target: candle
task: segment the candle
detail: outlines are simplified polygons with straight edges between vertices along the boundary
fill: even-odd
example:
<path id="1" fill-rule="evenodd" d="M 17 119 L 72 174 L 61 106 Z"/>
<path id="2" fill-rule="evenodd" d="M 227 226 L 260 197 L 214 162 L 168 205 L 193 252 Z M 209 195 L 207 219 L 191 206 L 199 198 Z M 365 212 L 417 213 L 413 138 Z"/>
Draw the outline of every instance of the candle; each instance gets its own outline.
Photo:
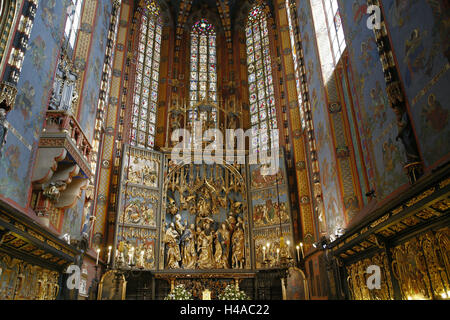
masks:
<path id="1" fill-rule="evenodd" d="M 297 258 L 299 262 L 300 260 L 300 256 L 299 252 L 300 248 L 299 246 L 296 247 L 297 251 Z"/>
<path id="2" fill-rule="evenodd" d="M 300 243 L 301 250 L 302 254 L 302 260 L 304 257 L 303 244 L 304 243 Z"/>
<path id="3" fill-rule="evenodd" d="M 266 251 L 266 247 L 264 245 L 263 250 L 263 261 L 267 260 L 266 259 L 265 255 Z"/>
<path id="4" fill-rule="evenodd" d="M 108 249 L 109 250 L 108 253 L 108 257 L 107 264 L 111 263 L 110 262 L 111 254 L 112 247 L 110 245 Z"/>
<path id="5" fill-rule="evenodd" d="M 280 250 L 278 247 L 277 252 L 277 263 L 279 260 Z"/>
<path id="6" fill-rule="evenodd" d="M 99 260 L 100 248 L 98 248 L 97 251 L 96 265 L 98 265 Z"/>

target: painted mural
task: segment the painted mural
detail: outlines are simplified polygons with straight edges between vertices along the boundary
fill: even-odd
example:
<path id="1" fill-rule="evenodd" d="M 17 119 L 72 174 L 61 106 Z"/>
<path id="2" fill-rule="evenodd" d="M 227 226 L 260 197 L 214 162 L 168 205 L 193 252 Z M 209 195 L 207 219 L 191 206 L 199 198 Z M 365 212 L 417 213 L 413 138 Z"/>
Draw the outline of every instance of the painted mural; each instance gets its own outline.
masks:
<path id="1" fill-rule="evenodd" d="M 285 183 L 283 172 L 284 168 L 284 164 L 280 162 L 280 168 L 276 174 L 270 175 L 267 172 L 267 166 L 251 166 L 250 169 L 252 189 L 262 189 L 273 186 L 277 184 L 281 185 Z"/>
<path id="2" fill-rule="evenodd" d="M 398 133 L 395 116 L 388 103 L 384 78 L 373 31 L 367 28 L 366 14 L 367 2 L 363 0 L 355 0 L 353 1 L 339 1 L 341 10 L 352 73 L 350 86 L 355 104 L 355 111 L 358 122 L 358 129 L 362 145 L 369 183 L 371 188 L 376 191 L 377 200 L 381 200 L 408 182 L 403 170 L 405 158 L 401 143 L 397 139 Z"/>
<path id="3" fill-rule="evenodd" d="M 299 25 L 307 68 L 313 118 L 317 143 L 318 155 L 321 171 L 322 188 L 324 201 L 327 227 L 329 232 L 333 232 L 337 228 L 343 226 L 345 221 L 343 206 L 339 192 L 339 186 L 336 173 L 337 171 L 328 118 L 328 109 L 323 88 L 322 75 L 320 63 L 317 57 L 319 56 L 315 40 L 315 35 L 313 23 L 311 18 L 311 10 L 309 1 L 297 1 Z"/>
<path id="4" fill-rule="evenodd" d="M 253 193 L 252 197 L 253 217 L 253 223 L 256 228 L 276 225 L 290 223 L 288 196 L 285 188 L 279 191 L 279 198 L 275 188 Z"/>
<path id="5" fill-rule="evenodd" d="M 7 143 L 4 147 L 4 155 L 0 160 L 0 195 L 13 201 L 22 207 L 26 207 L 29 193 L 27 191 L 31 183 L 32 158 L 36 149 L 42 127 L 49 96 L 52 86 L 53 73 L 58 59 L 60 43 L 65 23 L 65 12 L 69 1 L 42 0 L 39 4 L 29 42 L 29 47 L 24 59 L 22 73 L 17 87 L 18 91 L 16 103 L 13 109 L 8 115 L 8 121 L 13 128 L 8 133 Z"/>
<path id="6" fill-rule="evenodd" d="M 95 23 L 93 27 L 93 36 L 91 42 L 91 46 L 89 58 L 86 64 L 86 76 L 85 80 L 83 98 L 81 102 L 81 106 L 79 117 L 79 121 L 89 141 L 92 141 L 94 132 L 96 115 L 98 104 L 103 67 L 108 33 L 112 9 L 112 1 L 97 1 L 96 15 Z"/>
<path id="7" fill-rule="evenodd" d="M 81 227 L 82 218 L 83 210 L 83 201 L 79 200 L 75 206 L 65 211 L 61 234 L 69 234 L 71 239 L 80 239 Z"/>
<path id="8" fill-rule="evenodd" d="M 291 268 L 289 271 L 289 275 L 287 279 L 286 288 L 286 292 L 287 300 L 295 301 L 300 300 L 306 300 L 308 294 L 306 286 L 306 279 L 303 272 L 299 269 L 295 268 Z"/>
<path id="9" fill-rule="evenodd" d="M 405 90 L 409 103 L 414 125 L 426 166 L 433 166 L 440 161 L 449 153 L 450 147 L 448 141 L 450 134 L 450 98 L 447 92 L 450 81 L 450 5 L 448 1 L 442 0 L 409 1 L 383 0 L 382 2 L 388 27 Z"/>

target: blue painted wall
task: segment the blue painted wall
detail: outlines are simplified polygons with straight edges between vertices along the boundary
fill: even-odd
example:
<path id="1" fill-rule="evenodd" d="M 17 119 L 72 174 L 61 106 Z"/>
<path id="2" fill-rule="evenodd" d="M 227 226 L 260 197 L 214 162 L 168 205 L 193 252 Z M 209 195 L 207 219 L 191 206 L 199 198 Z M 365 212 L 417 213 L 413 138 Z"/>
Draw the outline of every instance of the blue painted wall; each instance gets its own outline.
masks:
<path id="1" fill-rule="evenodd" d="M 14 108 L 8 115 L 8 121 L 24 139 L 26 144 L 23 143 L 10 131 L 0 159 L 0 195 L 15 202 L 22 207 L 26 207 L 28 199 L 31 182 L 33 159 L 43 125 L 45 110 L 46 112 L 54 72 L 59 55 L 60 41 L 63 34 L 68 0 L 41 0 L 39 4 L 29 43 L 29 48 L 25 56 L 22 72 L 18 85 L 18 94 Z"/>
<path id="2" fill-rule="evenodd" d="M 442 0 L 417 0 L 405 1 L 383 0 L 382 2 L 388 29 L 403 82 L 415 128 L 426 167 L 437 165 L 440 160 L 448 159 L 450 148 L 449 138 L 450 134 L 449 118 L 450 114 L 450 97 L 448 93 L 450 81 L 450 6 L 448 1 Z"/>
<path id="3" fill-rule="evenodd" d="M 89 57 L 86 66 L 86 72 L 87 72 L 82 96 L 81 107 L 79 114 L 79 122 L 83 129 L 89 141 L 93 142 L 93 137 L 95 125 L 95 120 L 100 90 L 101 76 L 102 76 L 108 32 L 111 17 L 112 7 L 112 1 L 98 1 L 95 17 L 96 17 L 95 24 L 92 28 L 93 32 L 93 37 L 91 41 L 91 47 Z"/>
<path id="4" fill-rule="evenodd" d="M 396 139 L 398 132 L 395 115 L 389 105 L 386 90 L 385 81 L 373 31 L 367 28 L 368 15 L 366 15 L 367 2 L 365 0 L 345 1 L 339 1 L 344 26 L 352 74 L 351 74 L 355 108 L 360 114 L 359 133 L 366 143 L 365 157 L 373 169 L 368 172 L 370 184 L 376 191 L 378 201 L 384 199 L 408 181 L 403 169 L 405 158 L 403 147 Z"/>

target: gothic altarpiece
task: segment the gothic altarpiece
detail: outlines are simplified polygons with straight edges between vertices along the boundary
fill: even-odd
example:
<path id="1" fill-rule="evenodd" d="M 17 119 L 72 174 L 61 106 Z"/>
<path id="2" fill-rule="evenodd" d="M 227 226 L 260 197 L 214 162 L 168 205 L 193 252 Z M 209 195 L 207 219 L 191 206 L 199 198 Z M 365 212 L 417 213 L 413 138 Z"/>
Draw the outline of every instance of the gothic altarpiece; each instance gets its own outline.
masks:
<path id="1" fill-rule="evenodd" d="M 232 274 L 242 275 L 241 280 L 261 269 L 267 269 L 275 265 L 280 256 L 281 237 L 289 244 L 293 244 L 292 222 L 289 204 L 284 157 L 280 152 L 280 168 L 276 175 L 266 175 L 264 165 L 249 165 L 247 156 L 245 165 L 179 163 L 175 164 L 170 158 L 170 153 L 158 152 L 127 146 L 123 161 L 118 216 L 116 227 L 114 261 L 115 267 L 128 268 L 155 273 L 167 280 L 176 278 L 177 283 L 186 283 L 185 275 L 196 274 L 201 278 L 222 277 L 228 283 Z M 292 247 L 287 254 L 293 258 L 295 254 Z"/>

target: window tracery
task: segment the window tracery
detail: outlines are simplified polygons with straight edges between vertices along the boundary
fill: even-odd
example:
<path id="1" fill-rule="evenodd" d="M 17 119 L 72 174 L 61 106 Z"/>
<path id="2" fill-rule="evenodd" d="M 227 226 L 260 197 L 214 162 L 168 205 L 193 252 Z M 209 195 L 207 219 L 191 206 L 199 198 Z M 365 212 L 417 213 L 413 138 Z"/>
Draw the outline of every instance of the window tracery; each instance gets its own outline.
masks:
<path id="1" fill-rule="evenodd" d="M 278 141 L 278 125 L 276 115 L 275 99 L 274 90 L 272 68 L 272 62 L 270 54 L 270 46 L 269 33 L 267 23 L 267 17 L 261 6 L 256 6 L 249 12 L 248 21 L 246 27 L 246 36 L 247 58 L 248 74 L 250 101 L 251 125 L 253 133 L 251 142 L 254 149 L 263 150 L 268 150 L 270 145 L 275 146 L 275 141 Z"/>
<path id="2" fill-rule="evenodd" d="M 161 47 L 162 33 L 162 21 L 160 15 L 160 7 L 153 1 L 146 1 L 146 6 L 143 11 L 144 13 L 141 18 L 141 24 L 139 38 L 135 85 L 134 92 L 131 137 L 131 145 L 146 148 L 153 149 L 155 145 L 156 125 L 158 97 L 160 70 Z"/>

